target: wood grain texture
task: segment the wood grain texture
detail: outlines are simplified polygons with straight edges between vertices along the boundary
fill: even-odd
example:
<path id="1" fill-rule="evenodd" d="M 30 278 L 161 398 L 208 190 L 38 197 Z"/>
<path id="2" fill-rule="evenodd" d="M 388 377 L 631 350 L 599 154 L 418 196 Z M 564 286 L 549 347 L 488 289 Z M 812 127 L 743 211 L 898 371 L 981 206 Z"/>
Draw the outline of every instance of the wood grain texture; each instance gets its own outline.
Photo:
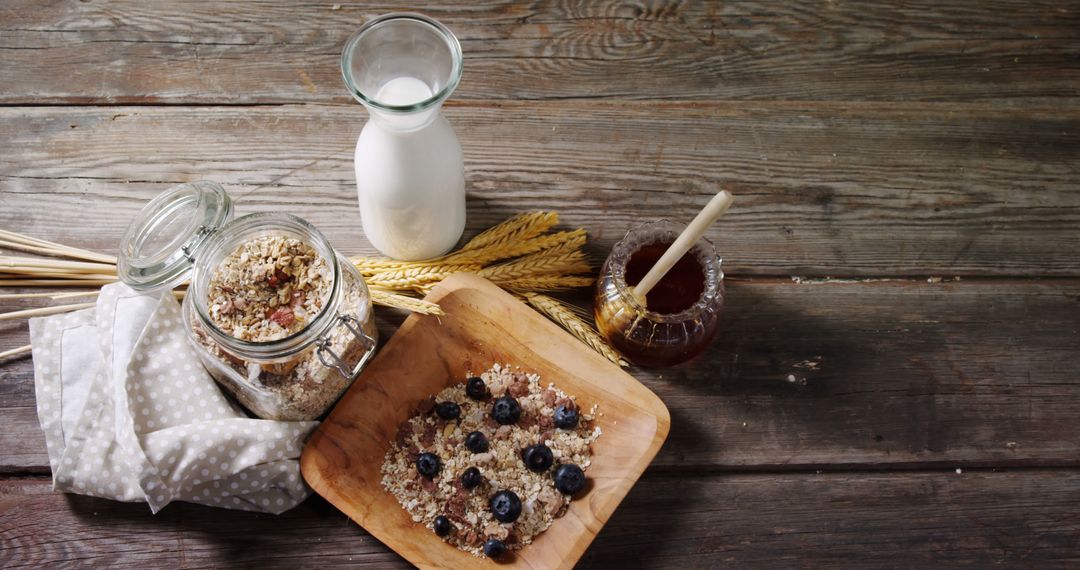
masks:
<path id="1" fill-rule="evenodd" d="M 693 362 L 667 370 L 632 369 L 632 374 L 663 399 L 673 417 L 670 437 L 653 464 L 667 470 L 897 468 L 991 466 L 1077 466 L 1080 432 L 1062 427 L 1073 425 L 1080 402 L 1080 386 L 1070 365 L 1080 341 L 1080 280 L 1039 281 L 994 279 L 940 283 L 921 281 L 866 281 L 799 284 L 780 280 L 729 280 L 720 333 L 712 348 Z M 8 430 L 0 433 L 0 470 L 41 472 L 47 464 L 42 438 L 34 416 L 33 384 L 29 357 L 0 367 L 0 411 Z M 392 333 L 393 323 L 382 322 L 383 338 Z M 382 321 L 388 312 L 376 310 Z"/>
<path id="2" fill-rule="evenodd" d="M 670 427 L 669 413 L 659 398 L 628 374 L 495 285 L 475 275 L 458 274 L 440 283 L 425 299 L 439 303 L 446 314 L 439 316 L 411 315 L 369 365 L 311 437 L 300 460 L 305 482 L 373 535 L 420 568 L 476 568 L 571 569 L 648 466 L 667 437 Z M 382 487 L 381 458 L 385 456 L 402 424 L 410 419 L 418 403 L 498 363 L 540 375 L 541 387 L 551 383 L 572 396 L 583 411 L 600 407 L 593 424 L 603 433 L 591 446 L 591 465 L 586 466 L 589 486 L 551 527 L 523 548 L 509 553 L 503 561 L 475 560 L 472 555 L 447 544 L 422 524 L 417 524 Z"/>
<path id="3" fill-rule="evenodd" d="M 737 195 L 736 206 L 708 234 L 718 246 L 729 275 L 983 275 L 1080 276 L 1080 194 L 1075 189 L 1076 165 L 1080 162 L 1080 110 L 1052 109 L 1005 110 L 920 104 L 798 105 L 595 103 L 502 103 L 446 109 L 461 138 L 465 154 L 470 234 L 526 209 L 553 209 L 561 211 L 566 226 L 587 228 L 599 260 L 629 228 L 657 215 L 687 221 L 722 186 Z M 65 243 L 112 252 L 132 215 L 150 198 L 174 183 L 208 178 L 223 184 L 238 203 L 238 212 L 286 209 L 312 221 L 345 253 L 372 253 L 359 228 L 352 161 L 355 138 L 367 116 L 358 105 L 235 108 L 157 107 L 0 109 L 0 226 Z"/>
<path id="4" fill-rule="evenodd" d="M 950 471 L 922 473 L 739 474 L 679 476 L 646 473 L 582 559 L 580 568 L 644 567 L 709 568 L 720 566 L 853 568 L 971 566 L 1074 566 L 1080 562 L 1080 475 L 1073 471 L 1042 470 L 993 472 L 964 470 L 961 474 Z M 0 480 L 0 563 L 6 568 L 39 568 L 63 563 L 112 568 L 257 566 L 261 568 L 334 567 L 406 568 L 410 566 L 322 500 L 313 499 L 278 517 L 176 503 L 154 516 L 142 505 L 53 493 L 48 482 L 38 480 Z"/>
<path id="5" fill-rule="evenodd" d="M 462 40 L 465 74 L 455 99 L 585 99 L 825 100 L 1030 102 L 1077 101 L 1080 69 L 1075 56 L 1080 40 L 1080 11 L 1074 3 L 1053 1 L 969 0 L 944 5 L 933 2 L 801 2 L 524 2 L 490 1 L 464 7 L 455 2 L 424 3 L 421 10 L 447 24 Z M 0 67 L 20 81 L 0 88 L 1 103 L 199 103 L 232 104 L 347 101 L 339 70 L 339 55 L 347 38 L 368 18 L 403 8 L 399 3 L 265 2 L 52 2 L 9 1 L 0 24 Z"/>
<path id="6" fill-rule="evenodd" d="M 671 408 L 672 430 L 666 446 L 584 556 L 582 567 L 1080 567 L 1079 383 L 1074 372 L 1080 329 L 1080 199 L 1076 185 L 1080 151 L 1080 3 L 1052 0 L 705 2 L 480 1 L 424 3 L 423 11 L 447 23 L 463 41 L 465 75 L 445 110 L 464 144 L 469 194 L 469 236 L 524 209 L 558 209 L 566 227 L 587 227 L 598 262 L 628 227 L 659 215 L 688 219 L 721 184 L 740 198 L 711 236 L 724 254 L 729 296 L 720 339 L 700 360 L 669 370 L 631 370 Z M 210 178 L 226 185 L 241 212 L 289 210 L 315 222 L 344 253 L 371 253 L 356 217 L 351 152 L 366 115 L 344 91 L 337 63 L 344 40 L 367 18 L 402 8 L 390 3 L 273 0 L 158 2 L 7 1 L 0 10 L 0 227 L 112 253 L 129 218 L 146 200 L 174 183 Z M 29 357 L 0 362 L 0 568 L 78 565 L 125 568 L 267 566 L 407 567 L 406 563 L 327 503 L 315 499 L 279 517 L 177 504 L 152 517 L 144 506 L 51 493 L 42 434 L 37 426 Z M 23 322 L 0 322 L 0 351 L 28 343 Z M 379 328 L 386 339 L 404 317 L 379 309 Z M 43 304 L 0 300 L 0 311 Z M 928 283 L 930 276 L 964 276 L 964 281 Z"/>

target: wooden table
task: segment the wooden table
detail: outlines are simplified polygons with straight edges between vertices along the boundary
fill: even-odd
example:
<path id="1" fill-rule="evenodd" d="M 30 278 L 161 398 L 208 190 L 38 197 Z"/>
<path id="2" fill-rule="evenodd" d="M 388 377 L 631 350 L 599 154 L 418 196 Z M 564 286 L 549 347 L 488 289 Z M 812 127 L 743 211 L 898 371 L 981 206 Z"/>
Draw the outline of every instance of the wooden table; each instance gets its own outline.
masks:
<path id="1" fill-rule="evenodd" d="M 445 109 L 465 148 L 469 200 L 468 236 L 523 209 L 557 209 L 565 227 L 587 227 L 598 260 L 630 226 L 660 215 L 686 221 L 719 186 L 738 194 L 736 208 L 709 234 L 726 259 L 728 296 L 723 332 L 703 358 L 679 368 L 631 372 L 666 401 L 674 421 L 668 443 L 583 559 L 584 567 L 853 566 L 1080 564 L 1080 55 L 1080 3 L 1065 1 L 868 2 L 489 2 L 426 7 L 460 37 L 465 55 L 465 78 Z M 352 152 L 366 114 L 343 89 L 337 59 L 346 38 L 365 20 L 395 7 L 324 2 L 5 2 L 0 15 L 0 228 L 114 253 L 124 226 L 145 201 L 173 184 L 201 179 L 218 180 L 237 198 L 239 211 L 288 210 L 312 221 L 345 253 L 370 253 L 356 212 Z M 0 363 L 0 568 L 34 567 L 66 561 L 112 567 L 271 565 L 406 566 L 405 562 L 318 498 L 278 518 L 177 504 L 152 517 L 145 506 L 53 493 L 35 409 L 31 359 L 23 357 Z M 25 322 L 0 322 L 0 351 L 27 343 Z M 383 310 L 380 323 L 389 335 L 401 316 Z M 41 304 L 0 300 L 0 311 Z"/>

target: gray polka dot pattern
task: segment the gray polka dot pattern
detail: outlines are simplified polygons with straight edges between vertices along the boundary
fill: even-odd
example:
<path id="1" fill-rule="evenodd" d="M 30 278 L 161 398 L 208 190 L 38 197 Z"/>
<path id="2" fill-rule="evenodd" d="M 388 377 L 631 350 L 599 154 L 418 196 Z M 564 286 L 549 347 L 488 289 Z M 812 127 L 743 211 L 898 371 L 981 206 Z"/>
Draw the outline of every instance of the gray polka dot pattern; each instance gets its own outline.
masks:
<path id="1" fill-rule="evenodd" d="M 299 459 L 303 444 L 318 422 L 288 422 L 251 419 L 225 398 L 215 382 L 202 367 L 181 326 L 180 306 L 170 292 L 157 296 L 140 295 L 122 284 L 104 286 L 95 308 L 30 320 L 38 414 L 45 436 L 56 490 L 125 501 L 146 501 L 155 513 L 173 500 L 277 514 L 294 507 L 311 493 L 300 477 Z"/>

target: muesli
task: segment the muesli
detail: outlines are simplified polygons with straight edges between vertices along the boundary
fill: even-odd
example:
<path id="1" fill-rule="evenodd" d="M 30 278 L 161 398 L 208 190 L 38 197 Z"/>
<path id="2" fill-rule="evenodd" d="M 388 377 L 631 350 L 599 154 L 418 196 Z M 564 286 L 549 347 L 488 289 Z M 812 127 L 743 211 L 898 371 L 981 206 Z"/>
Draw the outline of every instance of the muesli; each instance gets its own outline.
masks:
<path id="1" fill-rule="evenodd" d="M 228 255 L 215 270 L 207 287 L 207 307 L 210 319 L 219 329 L 240 340 L 255 342 L 279 340 L 299 331 L 317 317 L 329 300 L 334 274 L 329 262 L 304 241 L 284 236 L 265 236 L 245 242 Z M 208 371 L 248 409 L 264 419 L 291 420 L 314 419 L 336 400 L 351 381 L 334 368 L 324 365 L 319 359 L 314 346 L 283 361 L 262 363 L 246 361 L 228 352 L 212 339 L 193 313 L 192 326 L 195 340 L 217 358 L 217 366 L 208 366 Z M 328 348 L 350 366 L 359 361 L 368 348 L 345 327 L 336 326 L 331 329 Z M 341 272 L 342 283 L 339 314 L 362 315 L 366 309 L 362 283 L 356 283 L 352 272 Z M 375 336 L 374 325 L 369 318 L 362 327 L 369 336 Z M 243 383 L 237 381 L 233 374 L 243 379 Z"/>
<path id="2" fill-rule="evenodd" d="M 488 371 L 447 388 L 421 403 L 414 416 L 402 424 L 382 466 L 382 484 L 418 523 L 422 523 L 451 544 L 470 553 L 495 558 L 526 545 L 566 512 L 573 496 L 583 491 L 593 443 L 602 433 L 594 421 L 595 405 L 587 412 L 579 409 L 575 399 L 550 383 L 545 388 L 537 375 L 513 370 L 508 366 L 495 365 Z"/>
<path id="3" fill-rule="evenodd" d="M 309 245 L 298 239 L 284 236 L 265 236 L 243 243 L 224 259 L 214 271 L 209 282 L 207 308 L 211 321 L 221 330 L 240 340 L 258 342 L 279 340 L 302 329 L 324 306 L 332 285 L 332 270 L 326 260 Z"/>

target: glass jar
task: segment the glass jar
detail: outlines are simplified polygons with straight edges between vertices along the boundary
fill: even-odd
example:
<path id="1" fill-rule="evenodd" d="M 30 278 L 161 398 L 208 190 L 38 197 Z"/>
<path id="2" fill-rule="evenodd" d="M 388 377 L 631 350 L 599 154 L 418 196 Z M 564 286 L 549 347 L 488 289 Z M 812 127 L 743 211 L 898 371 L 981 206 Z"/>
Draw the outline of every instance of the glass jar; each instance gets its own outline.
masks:
<path id="1" fill-rule="evenodd" d="M 312 420 L 322 415 L 349 387 L 375 350 L 377 336 L 370 295 L 362 276 L 349 261 L 336 252 L 320 232 L 300 217 L 282 213 L 249 214 L 233 220 L 231 199 L 219 185 L 204 181 L 172 187 L 146 205 L 130 224 L 122 240 L 118 264 L 119 278 L 133 289 L 149 292 L 170 289 L 191 278 L 182 308 L 183 324 L 188 338 L 208 372 L 247 409 L 260 418 L 279 420 Z M 280 334 L 268 340 L 245 340 L 224 327 L 219 314 L 209 306 L 209 288 L 216 272 L 225 270 L 225 260 L 239 271 L 265 271 L 270 279 L 289 279 L 281 289 L 288 302 L 304 298 L 302 286 L 310 285 L 307 279 L 286 276 L 273 268 L 287 261 L 283 255 L 249 261 L 243 256 L 232 255 L 245 244 L 288 242 L 311 251 L 320 270 L 311 272 L 323 287 L 315 314 L 306 314 L 299 303 L 260 307 L 254 300 L 255 291 L 229 291 L 235 295 L 226 301 L 249 308 L 268 322 L 286 311 L 297 330 L 282 329 Z M 304 267 L 298 260 L 289 270 Z"/>
<path id="2" fill-rule="evenodd" d="M 702 237 L 688 253 L 699 264 L 702 283 L 695 284 L 701 291 L 696 300 L 688 299 L 687 308 L 671 313 L 662 313 L 650 310 L 632 293 L 627 270 L 635 254 L 650 246 L 655 246 L 657 258 L 685 227 L 666 220 L 660 220 L 631 229 L 614 247 L 604 264 L 597 281 L 595 300 L 595 318 L 598 329 L 613 347 L 634 363 L 643 366 L 669 366 L 686 361 L 704 351 L 716 335 L 725 293 L 721 263 L 710 241 Z M 656 293 L 673 274 L 673 269 L 652 291 Z M 650 264 L 637 276 L 639 281 Z"/>
<path id="3" fill-rule="evenodd" d="M 392 258 L 406 260 L 428 259 L 444 254 L 456 244 L 464 229 L 466 216 L 464 165 L 462 150 L 453 128 L 440 112 L 441 105 L 455 89 L 463 72 L 461 46 L 450 30 L 437 21 L 419 14 L 393 13 L 367 21 L 346 43 L 340 65 L 347 90 L 367 108 L 370 118 L 361 131 L 356 144 L 354 165 L 363 232 L 375 249 Z"/>

